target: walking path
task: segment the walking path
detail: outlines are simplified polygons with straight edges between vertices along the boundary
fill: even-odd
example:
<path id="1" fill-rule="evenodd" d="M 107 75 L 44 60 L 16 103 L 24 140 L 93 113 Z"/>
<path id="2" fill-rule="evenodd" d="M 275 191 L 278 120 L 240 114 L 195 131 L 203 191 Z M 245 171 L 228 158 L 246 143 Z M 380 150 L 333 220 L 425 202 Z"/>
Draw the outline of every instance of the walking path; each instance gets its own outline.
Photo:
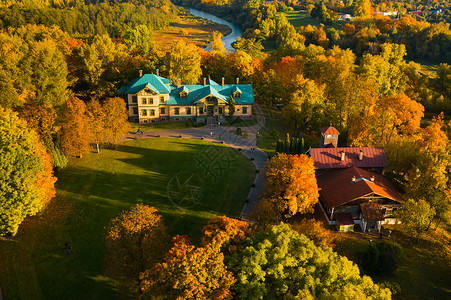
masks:
<path id="1" fill-rule="evenodd" d="M 259 130 L 265 125 L 266 121 L 260 107 L 257 105 L 254 106 L 258 123 L 252 126 L 246 127 L 239 127 L 248 134 L 247 140 L 238 136 L 231 132 L 235 132 L 236 127 L 220 126 L 212 126 L 208 125 L 200 128 L 194 128 L 167 130 L 163 130 L 145 131 L 141 134 L 130 133 L 126 136 L 126 140 L 138 138 L 169 137 L 179 137 L 180 135 L 184 138 L 193 139 L 200 139 L 202 136 L 206 140 L 218 142 L 223 141 L 231 147 L 239 150 L 249 159 L 253 158 L 254 167 L 259 171 L 254 180 L 254 187 L 252 187 L 247 197 L 247 201 L 245 204 L 241 213 L 241 219 L 249 221 L 247 217 L 258 200 L 260 195 L 263 190 L 263 179 L 261 173 L 268 158 L 266 154 L 257 147 L 257 138 Z M 250 150 L 254 147 L 254 151 Z"/>

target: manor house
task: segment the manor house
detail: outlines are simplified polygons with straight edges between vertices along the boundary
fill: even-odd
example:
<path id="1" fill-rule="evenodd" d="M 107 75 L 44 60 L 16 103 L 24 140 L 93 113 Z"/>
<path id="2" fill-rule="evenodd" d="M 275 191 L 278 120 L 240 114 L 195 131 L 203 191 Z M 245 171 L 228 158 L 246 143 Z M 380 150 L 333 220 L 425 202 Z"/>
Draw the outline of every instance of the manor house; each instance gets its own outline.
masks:
<path id="1" fill-rule="evenodd" d="M 118 93 L 126 100 L 130 121 L 141 123 L 156 123 L 164 121 L 197 121 L 195 122 L 219 121 L 223 120 L 229 115 L 230 101 L 233 97 L 235 104 L 235 111 L 233 116 L 248 119 L 252 119 L 252 107 L 254 103 L 254 99 L 252 85 L 248 84 L 239 84 L 238 77 L 235 84 L 225 84 L 223 77 L 221 84 L 219 84 L 210 79 L 203 78 L 203 84 L 199 85 L 184 85 L 179 78 L 175 84 L 169 79 L 159 76 L 158 71 L 157 74 L 143 74 L 140 70 L 139 77 L 135 79 L 128 85 L 121 88 Z"/>

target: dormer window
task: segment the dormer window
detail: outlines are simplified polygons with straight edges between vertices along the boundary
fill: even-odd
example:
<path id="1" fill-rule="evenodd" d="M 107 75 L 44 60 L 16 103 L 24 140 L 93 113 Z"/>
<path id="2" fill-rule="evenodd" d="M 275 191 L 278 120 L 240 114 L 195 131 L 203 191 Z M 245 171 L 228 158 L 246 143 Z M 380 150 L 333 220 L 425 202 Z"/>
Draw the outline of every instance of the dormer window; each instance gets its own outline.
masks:
<path id="1" fill-rule="evenodd" d="M 187 99 L 188 97 L 189 90 L 185 87 L 184 86 L 182 90 L 179 94 L 179 97 L 182 99 Z"/>
<path id="2" fill-rule="evenodd" d="M 236 87 L 232 94 L 233 97 L 236 98 L 241 98 L 241 94 L 242 94 L 241 90 L 237 87 Z"/>

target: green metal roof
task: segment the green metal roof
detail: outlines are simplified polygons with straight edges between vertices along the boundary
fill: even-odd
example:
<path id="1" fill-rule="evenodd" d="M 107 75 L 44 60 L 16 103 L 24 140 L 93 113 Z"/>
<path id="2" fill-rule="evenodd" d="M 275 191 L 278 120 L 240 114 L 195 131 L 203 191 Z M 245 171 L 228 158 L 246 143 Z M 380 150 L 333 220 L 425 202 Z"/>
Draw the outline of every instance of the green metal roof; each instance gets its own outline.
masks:
<path id="1" fill-rule="evenodd" d="M 254 104 L 254 99 L 252 85 L 248 84 L 230 84 L 220 85 L 210 79 L 207 79 L 207 85 L 183 85 L 178 89 L 176 85 L 172 84 L 170 80 L 153 74 L 147 74 L 134 80 L 127 86 L 120 88 L 118 94 L 135 94 L 147 87 L 158 93 L 163 94 L 169 93 L 169 99 L 165 104 L 172 105 L 193 105 L 198 101 L 208 96 L 212 96 L 222 100 L 228 103 L 231 95 L 237 91 L 241 92 L 241 98 L 234 98 L 235 104 L 239 105 Z M 180 94 L 183 90 L 188 93 L 188 97 L 185 99 L 180 98 Z"/>

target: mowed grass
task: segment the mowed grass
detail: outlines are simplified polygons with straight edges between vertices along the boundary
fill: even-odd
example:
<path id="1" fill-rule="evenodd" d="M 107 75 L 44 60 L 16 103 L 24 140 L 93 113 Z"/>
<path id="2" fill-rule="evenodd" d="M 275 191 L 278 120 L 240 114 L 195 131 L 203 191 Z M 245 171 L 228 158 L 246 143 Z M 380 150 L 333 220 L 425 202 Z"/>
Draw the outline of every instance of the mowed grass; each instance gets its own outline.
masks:
<path id="1" fill-rule="evenodd" d="M 102 150 L 100 154 L 91 153 L 80 159 L 71 159 L 69 166 L 58 174 L 57 197 L 40 216 L 28 218 L 21 226 L 15 238 L 0 238 L 0 279 L 5 299 L 112 299 L 116 298 L 115 282 L 106 275 L 105 269 L 107 252 L 104 241 L 107 223 L 122 211 L 137 203 L 144 203 L 156 207 L 162 215 L 171 236 L 178 234 L 187 234 L 199 243 L 202 228 L 210 218 L 220 215 L 238 217 L 255 175 L 252 164 L 237 151 L 224 145 L 198 140 L 167 138 L 131 140 L 120 145 L 117 150 Z M 173 205 L 168 197 L 168 190 L 174 192 L 175 175 L 182 183 L 192 175 L 192 185 L 203 187 L 203 191 L 196 206 L 186 209 Z M 70 256 L 65 253 L 64 243 L 67 239 L 75 252 Z"/>
<path id="2" fill-rule="evenodd" d="M 277 16 L 281 16 L 279 15 L 284 14 L 288 21 L 297 29 L 301 26 L 305 26 L 309 25 L 318 27 L 322 25 L 319 19 L 313 18 L 309 16 L 309 15 L 305 13 L 301 13 L 297 11 L 290 11 L 288 12 L 283 12 L 277 13 Z"/>

